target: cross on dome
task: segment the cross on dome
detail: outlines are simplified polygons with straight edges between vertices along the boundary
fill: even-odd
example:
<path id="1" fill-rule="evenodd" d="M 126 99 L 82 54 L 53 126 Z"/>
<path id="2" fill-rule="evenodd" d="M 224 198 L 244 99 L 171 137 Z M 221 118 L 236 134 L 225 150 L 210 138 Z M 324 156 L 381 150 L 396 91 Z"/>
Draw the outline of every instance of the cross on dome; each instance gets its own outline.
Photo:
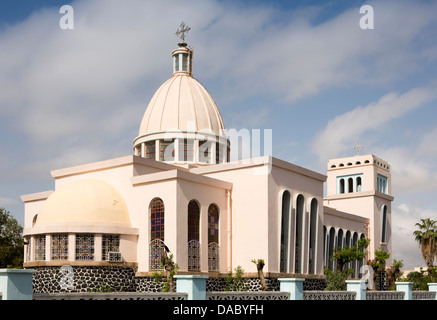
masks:
<path id="1" fill-rule="evenodd" d="M 182 21 L 178 29 L 175 34 L 183 41 L 181 42 L 185 42 L 185 34 L 192 29 L 190 27 L 183 22 Z"/>

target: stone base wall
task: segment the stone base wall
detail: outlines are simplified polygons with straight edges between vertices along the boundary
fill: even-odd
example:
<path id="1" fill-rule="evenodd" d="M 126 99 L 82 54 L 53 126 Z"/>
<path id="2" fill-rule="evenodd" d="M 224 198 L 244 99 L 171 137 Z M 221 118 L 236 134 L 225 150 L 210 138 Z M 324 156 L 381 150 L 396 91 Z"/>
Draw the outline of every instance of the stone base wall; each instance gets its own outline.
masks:
<path id="1" fill-rule="evenodd" d="M 33 276 L 33 293 L 40 293 L 91 292 L 135 292 L 139 293 L 156 292 L 161 292 L 164 286 L 165 276 L 160 283 L 157 283 L 153 277 L 135 277 L 136 269 L 131 267 L 105 266 L 62 266 L 44 266 L 42 267 L 32 267 L 37 271 Z M 226 278 L 220 277 L 212 277 L 207 280 L 207 291 L 224 291 L 227 285 Z M 304 290 L 323 290 L 326 286 L 324 279 L 306 279 L 304 283 Z M 246 290 L 252 292 L 261 291 L 261 286 L 259 278 L 244 278 L 245 282 Z M 278 278 L 266 278 L 266 280 L 269 291 L 279 291 L 280 285 Z"/>
<path id="2" fill-rule="evenodd" d="M 134 279 L 135 277 L 135 270 L 129 267 L 103 266 L 96 267 L 90 266 L 85 267 L 83 266 L 46 266 L 44 267 L 32 267 L 37 271 L 33 276 L 33 292 L 38 293 L 80 292 L 104 292 L 108 291 L 125 292 L 135 292 L 136 288 Z"/>

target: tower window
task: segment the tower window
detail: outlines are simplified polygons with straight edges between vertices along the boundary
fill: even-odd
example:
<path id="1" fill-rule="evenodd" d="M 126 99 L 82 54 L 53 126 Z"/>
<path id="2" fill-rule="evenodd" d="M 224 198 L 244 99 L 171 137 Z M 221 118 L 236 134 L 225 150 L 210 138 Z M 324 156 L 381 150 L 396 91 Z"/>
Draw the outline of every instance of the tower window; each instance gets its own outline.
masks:
<path id="1" fill-rule="evenodd" d="M 382 175 L 378 174 L 377 177 L 377 191 L 383 193 L 388 194 L 388 178 Z"/>
<path id="2" fill-rule="evenodd" d="M 360 192 L 362 191 L 363 179 L 362 175 L 364 174 L 360 173 L 359 174 L 355 174 L 337 177 L 337 193 L 340 194 L 347 193 Z"/>

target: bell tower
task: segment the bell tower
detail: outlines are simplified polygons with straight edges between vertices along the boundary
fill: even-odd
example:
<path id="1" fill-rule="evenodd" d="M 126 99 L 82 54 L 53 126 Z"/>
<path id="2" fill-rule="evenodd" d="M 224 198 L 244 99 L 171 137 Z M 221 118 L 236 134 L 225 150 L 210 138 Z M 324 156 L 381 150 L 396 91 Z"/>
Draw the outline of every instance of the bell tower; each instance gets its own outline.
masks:
<path id="1" fill-rule="evenodd" d="M 357 155 L 352 157 L 333 159 L 328 162 L 328 168 L 326 196 L 324 200 L 324 205 L 338 210 L 343 211 L 369 219 L 368 231 L 366 237 L 371 240 L 368 249 L 370 260 L 374 257 L 375 250 L 383 249 L 391 254 L 392 239 L 391 224 L 391 204 L 394 198 L 391 192 L 391 176 L 389 163 L 373 155 Z M 390 255 L 390 262 L 392 258 Z"/>

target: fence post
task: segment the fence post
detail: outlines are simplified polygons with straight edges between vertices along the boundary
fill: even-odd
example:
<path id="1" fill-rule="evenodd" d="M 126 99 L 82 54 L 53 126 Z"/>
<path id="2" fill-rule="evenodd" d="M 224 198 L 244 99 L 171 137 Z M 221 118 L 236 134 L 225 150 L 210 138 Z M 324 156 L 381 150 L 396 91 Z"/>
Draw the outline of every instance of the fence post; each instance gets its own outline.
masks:
<path id="1" fill-rule="evenodd" d="M 395 282 L 396 287 L 396 291 L 404 292 L 404 300 L 412 300 L 412 288 L 413 282 Z"/>
<path id="2" fill-rule="evenodd" d="M 279 278 L 280 284 L 280 291 L 282 292 L 286 292 L 290 293 L 290 300 L 303 300 L 303 283 L 305 279 L 299 278 Z"/>
<path id="3" fill-rule="evenodd" d="M 0 284 L 1 300 L 32 300 L 33 296 L 32 276 L 35 270 L 25 269 L 0 269 Z"/>
<path id="4" fill-rule="evenodd" d="M 176 292 L 188 293 L 188 300 L 206 300 L 206 280 L 210 277 L 199 275 L 175 275 L 174 277 L 176 280 Z"/>
<path id="5" fill-rule="evenodd" d="M 431 292 L 435 292 L 435 300 L 437 300 L 437 283 L 428 283 L 428 290 Z"/>
<path id="6" fill-rule="evenodd" d="M 346 280 L 347 287 L 347 291 L 354 291 L 356 292 L 356 296 L 355 300 L 365 300 L 367 299 L 366 295 L 367 287 L 366 280 Z"/>

